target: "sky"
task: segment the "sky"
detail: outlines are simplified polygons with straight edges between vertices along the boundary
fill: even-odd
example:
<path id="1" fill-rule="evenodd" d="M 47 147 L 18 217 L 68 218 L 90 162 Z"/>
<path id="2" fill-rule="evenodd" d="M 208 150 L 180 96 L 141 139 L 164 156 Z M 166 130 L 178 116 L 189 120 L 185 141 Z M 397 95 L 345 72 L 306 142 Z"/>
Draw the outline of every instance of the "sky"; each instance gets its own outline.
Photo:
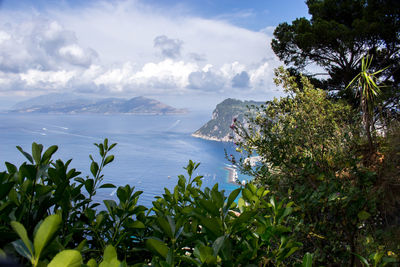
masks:
<path id="1" fill-rule="evenodd" d="M 92 97 L 127 97 L 144 96 L 154 98 L 176 107 L 194 109 L 210 109 L 225 98 L 249 99 L 263 101 L 282 95 L 282 91 L 273 84 L 273 69 L 283 64 L 274 54 L 270 46 L 274 28 L 281 22 L 290 22 L 299 17 L 308 17 L 307 7 L 303 0 L 117 0 L 112 1 L 78 0 L 0 0 L 0 105 L 7 109 L 17 102 L 43 94 L 56 93 L 72 93 Z"/>

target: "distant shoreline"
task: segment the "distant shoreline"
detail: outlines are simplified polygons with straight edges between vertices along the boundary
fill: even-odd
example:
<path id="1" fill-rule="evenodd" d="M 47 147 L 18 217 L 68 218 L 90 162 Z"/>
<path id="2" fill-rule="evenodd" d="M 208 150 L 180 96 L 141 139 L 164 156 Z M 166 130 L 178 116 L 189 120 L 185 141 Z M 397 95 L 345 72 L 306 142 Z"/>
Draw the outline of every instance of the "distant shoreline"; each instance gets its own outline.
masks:
<path id="1" fill-rule="evenodd" d="M 132 116 L 136 115 L 145 116 L 160 116 L 179 115 L 186 115 L 190 113 L 189 111 L 187 112 L 179 112 L 173 113 L 175 112 L 159 113 L 129 113 L 114 113 L 108 112 L 104 113 L 98 112 L 25 112 L 11 111 L 7 110 L 5 111 L 0 111 L 0 114 L 10 114 L 19 115 L 17 114 L 25 115 L 29 114 L 38 115 L 86 115 L 123 115 Z"/>
<path id="2" fill-rule="evenodd" d="M 196 133 L 192 133 L 191 136 L 193 137 L 202 139 L 211 141 L 224 142 L 233 142 L 232 140 L 227 137 L 222 138 L 222 139 L 220 138 L 212 137 Z"/>
<path id="3" fill-rule="evenodd" d="M 239 181 L 238 179 L 237 170 L 235 168 L 231 167 L 224 167 L 224 169 L 228 171 L 228 182 L 236 185 L 241 185 L 237 182 Z"/>

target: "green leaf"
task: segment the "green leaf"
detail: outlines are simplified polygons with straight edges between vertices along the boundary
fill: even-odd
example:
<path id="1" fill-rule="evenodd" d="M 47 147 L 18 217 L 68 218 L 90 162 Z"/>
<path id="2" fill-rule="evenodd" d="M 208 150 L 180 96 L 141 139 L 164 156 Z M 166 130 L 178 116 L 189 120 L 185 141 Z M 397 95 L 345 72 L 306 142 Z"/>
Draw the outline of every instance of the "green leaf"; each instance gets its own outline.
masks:
<path id="1" fill-rule="evenodd" d="M 32 261 L 33 255 L 29 250 L 22 240 L 20 239 L 11 243 L 16 251 L 22 256 L 26 258 L 31 261 Z"/>
<path id="2" fill-rule="evenodd" d="M 47 164 L 51 158 L 54 153 L 58 150 L 58 147 L 56 145 L 52 145 L 54 146 L 49 147 L 45 152 L 43 155 L 42 159 L 42 163 Z"/>
<path id="3" fill-rule="evenodd" d="M 116 250 L 112 245 L 108 245 L 105 249 L 104 251 L 103 260 L 106 261 L 110 262 L 114 259 L 117 258 L 117 254 Z"/>
<path id="4" fill-rule="evenodd" d="M 29 162 L 33 164 L 33 159 L 31 155 L 23 150 L 20 146 L 16 146 L 17 149 L 27 158 Z"/>
<path id="5" fill-rule="evenodd" d="M 97 263 L 93 258 L 89 260 L 86 264 L 88 267 L 97 267 Z"/>
<path id="6" fill-rule="evenodd" d="M 17 172 L 18 170 L 16 166 L 8 162 L 5 162 L 6 167 L 9 173 L 12 174 Z"/>
<path id="7" fill-rule="evenodd" d="M 202 263 L 211 264 L 215 264 L 217 260 L 213 253 L 213 249 L 210 247 L 202 245 L 203 246 L 197 247 L 196 247 L 194 251 L 194 255 L 198 258 L 199 258 Z"/>
<path id="8" fill-rule="evenodd" d="M 98 188 L 116 188 L 116 186 L 115 185 L 110 183 L 105 183 L 107 184 L 103 184 Z"/>
<path id="9" fill-rule="evenodd" d="M 106 158 L 104 162 L 104 166 L 110 163 L 114 160 L 114 155 L 111 155 L 107 157 Z"/>
<path id="10" fill-rule="evenodd" d="M 0 185 L 0 200 L 4 199 L 7 196 L 14 185 L 14 182 L 7 182 L 9 183 L 4 183 Z"/>
<path id="11" fill-rule="evenodd" d="M 78 252 L 82 252 L 83 248 L 87 245 L 87 241 L 85 238 L 84 240 L 80 242 L 78 246 L 77 246 L 75 250 L 80 251 Z"/>
<path id="12" fill-rule="evenodd" d="M 118 144 L 116 143 L 112 143 L 114 144 L 110 145 L 108 150 L 110 151 L 111 150 Z"/>
<path id="13" fill-rule="evenodd" d="M 215 256 L 218 255 L 219 252 L 224 243 L 226 237 L 225 236 L 221 236 L 217 238 L 214 242 L 212 246 L 214 253 Z"/>
<path id="14" fill-rule="evenodd" d="M 218 218 L 213 217 L 209 218 L 210 217 L 199 217 L 199 218 L 201 221 L 202 226 L 203 226 L 208 230 L 212 232 L 215 236 L 221 236 L 222 232 L 221 228 L 220 230 L 220 225 L 217 219 Z"/>
<path id="15" fill-rule="evenodd" d="M 246 188 L 244 188 L 242 192 L 242 194 L 245 200 L 251 200 L 252 195 L 253 195 L 250 190 L 249 190 Z"/>
<path id="16" fill-rule="evenodd" d="M 94 189 L 94 180 L 92 179 L 87 179 L 84 184 L 85 188 L 89 194 L 92 194 Z"/>
<path id="17" fill-rule="evenodd" d="M 228 198 L 227 205 L 228 209 L 237 197 L 241 191 L 241 188 L 237 188 L 239 189 L 234 189 L 236 190 L 232 191 Z"/>
<path id="18" fill-rule="evenodd" d="M 371 215 L 367 212 L 363 210 L 364 211 L 360 211 L 357 215 L 360 220 L 367 220 Z"/>
<path id="19" fill-rule="evenodd" d="M 256 212 L 245 211 L 241 213 L 239 217 L 235 218 L 232 229 L 233 229 L 243 223 L 249 223 L 251 218 L 254 217 L 255 213 Z"/>
<path id="20" fill-rule="evenodd" d="M 144 229 L 146 228 L 143 222 L 136 220 L 138 221 L 134 221 L 128 224 L 127 227 L 137 229 Z"/>
<path id="21" fill-rule="evenodd" d="M 98 165 L 94 160 L 91 164 L 90 170 L 93 176 L 96 177 L 98 173 L 99 167 Z"/>
<path id="22" fill-rule="evenodd" d="M 312 267 L 313 258 L 313 254 L 312 254 L 308 252 L 304 255 L 302 265 L 302 267 Z"/>
<path id="23" fill-rule="evenodd" d="M 129 195 L 126 189 L 126 187 L 124 187 L 120 186 L 119 188 L 118 186 L 117 192 L 117 196 L 121 203 L 122 203 L 126 202 L 129 197 Z"/>
<path id="24" fill-rule="evenodd" d="M 80 267 L 82 263 L 82 258 L 81 253 L 75 250 L 65 250 L 60 252 L 52 259 L 53 260 L 49 263 L 48 267 L 62 267 L 66 266 L 71 267 Z"/>
<path id="25" fill-rule="evenodd" d="M 175 237 L 174 236 L 174 229 L 172 229 L 176 226 L 172 223 L 171 225 L 165 218 L 161 217 L 158 217 L 157 220 L 157 222 L 162 229 L 163 230 L 163 234 L 171 238 Z"/>
<path id="26" fill-rule="evenodd" d="M 146 240 L 146 246 L 151 250 L 156 252 L 160 255 L 165 258 L 167 257 L 168 250 L 168 246 L 163 242 L 157 239 L 151 238 L 150 238 Z"/>
<path id="27" fill-rule="evenodd" d="M 28 237 L 27 232 L 25 228 L 21 223 L 14 221 L 12 221 L 11 224 L 12 227 L 15 232 L 16 232 L 23 242 L 28 250 L 29 250 L 30 255 L 33 256 L 33 246 L 31 242 Z"/>
<path id="28" fill-rule="evenodd" d="M 32 144 L 32 155 L 34 160 L 36 164 L 40 164 L 41 160 L 41 154 L 43 149 L 43 145 L 35 143 L 34 141 Z"/>
<path id="29" fill-rule="evenodd" d="M 58 229 L 60 225 L 62 220 L 60 215 L 58 214 L 54 214 L 47 217 L 40 226 L 34 238 L 34 242 L 35 256 L 36 259 L 39 259 L 41 253 L 44 248 L 52 238 L 55 233 Z"/>
<path id="30" fill-rule="evenodd" d="M 112 200 L 103 200 L 103 202 L 105 205 L 108 211 L 112 216 L 113 214 L 113 212 L 114 210 L 117 206 L 116 202 Z"/>
<path id="31" fill-rule="evenodd" d="M 360 255 L 353 253 L 361 262 L 364 266 L 370 266 L 366 258 L 365 258 Z"/>

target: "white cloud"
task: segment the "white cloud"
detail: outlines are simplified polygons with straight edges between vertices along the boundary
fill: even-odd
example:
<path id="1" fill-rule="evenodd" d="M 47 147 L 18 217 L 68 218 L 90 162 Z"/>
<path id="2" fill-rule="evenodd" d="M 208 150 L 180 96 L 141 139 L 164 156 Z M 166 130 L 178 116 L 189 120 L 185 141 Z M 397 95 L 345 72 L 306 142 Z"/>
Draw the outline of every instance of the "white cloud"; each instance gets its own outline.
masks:
<path id="1" fill-rule="evenodd" d="M 159 48 L 163 57 L 175 59 L 180 57 L 181 55 L 181 51 L 183 43 L 184 42 L 178 39 L 171 39 L 164 35 L 161 35 L 154 38 L 154 47 Z"/>
<path id="2" fill-rule="evenodd" d="M 78 44 L 76 36 L 72 31 L 66 30 L 57 21 L 40 18 L 33 18 L 29 17 L 21 23 L 7 23 L 0 26 L 0 70 L 7 72 L 16 72 L 14 73 L 24 72 L 30 69 L 45 70 L 57 70 L 80 66 L 86 67 L 91 65 L 92 61 L 96 59 L 96 52 L 89 48 L 83 48 Z"/>
<path id="3" fill-rule="evenodd" d="M 141 94 L 150 95 L 216 93 L 228 96 L 249 92 L 262 94 L 275 88 L 272 81 L 274 67 L 278 66 L 279 62 L 269 47 L 271 38 L 270 31 L 255 32 L 232 25 L 224 21 L 207 19 L 153 9 L 142 1 L 127 0 L 112 2 L 98 2 L 94 5 L 81 8 L 50 9 L 44 14 L 39 12 L 34 15 L 26 13 L 19 13 L 16 20 L 12 13 L 0 15 L 0 85 L 4 85 L 3 91 L 14 86 L 16 91 L 26 91 L 34 94 L 35 90 L 42 92 L 49 90 L 74 90 L 88 93 L 115 94 L 127 96 Z"/>
<path id="4" fill-rule="evenodd" d="M 20 73 L 21 80 L 25 82 L 28 87 L 56 88 L 65 88 L 70 80 L 76 75 L 75 71 L 68 71 L 64 70 L 58 71 L 43 71 L 30 69 L 25 73 Z"/>
<path id="5" fill-rule="evenodd" d="M 224 86 L 226 82 L 220 71 L 216 71 L 211 68 L 207 68 L 207 67 L 200 71 L 198 71 L 192 72 L 189 76 L 189 83 L 188 88 L 196 89 L 200 90 L 217 92 L 221 90 Z"/>

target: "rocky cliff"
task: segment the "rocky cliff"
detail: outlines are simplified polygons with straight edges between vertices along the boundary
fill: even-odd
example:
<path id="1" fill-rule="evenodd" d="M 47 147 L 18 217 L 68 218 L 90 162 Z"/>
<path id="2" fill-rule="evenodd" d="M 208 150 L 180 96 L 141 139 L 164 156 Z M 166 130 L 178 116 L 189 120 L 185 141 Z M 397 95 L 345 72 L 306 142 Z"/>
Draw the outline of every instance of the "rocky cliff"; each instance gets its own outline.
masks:
<path id="1" fill-rule="evenodd" d="M 244 123 L 245 118 L 245 114 L 249 111 L 248 107 L 255 105 L 260 105 L 264 102 L 248 101 L 243 101 L 229 98 L 218 104 L 212 114 L 212 119 L 195 132 L 192 135 L 192 136 L 204 139 L 218 141 L 229 142 L 235 139 L 235 134 L 230 127 L 232 123 L 234 118 Z"/>

